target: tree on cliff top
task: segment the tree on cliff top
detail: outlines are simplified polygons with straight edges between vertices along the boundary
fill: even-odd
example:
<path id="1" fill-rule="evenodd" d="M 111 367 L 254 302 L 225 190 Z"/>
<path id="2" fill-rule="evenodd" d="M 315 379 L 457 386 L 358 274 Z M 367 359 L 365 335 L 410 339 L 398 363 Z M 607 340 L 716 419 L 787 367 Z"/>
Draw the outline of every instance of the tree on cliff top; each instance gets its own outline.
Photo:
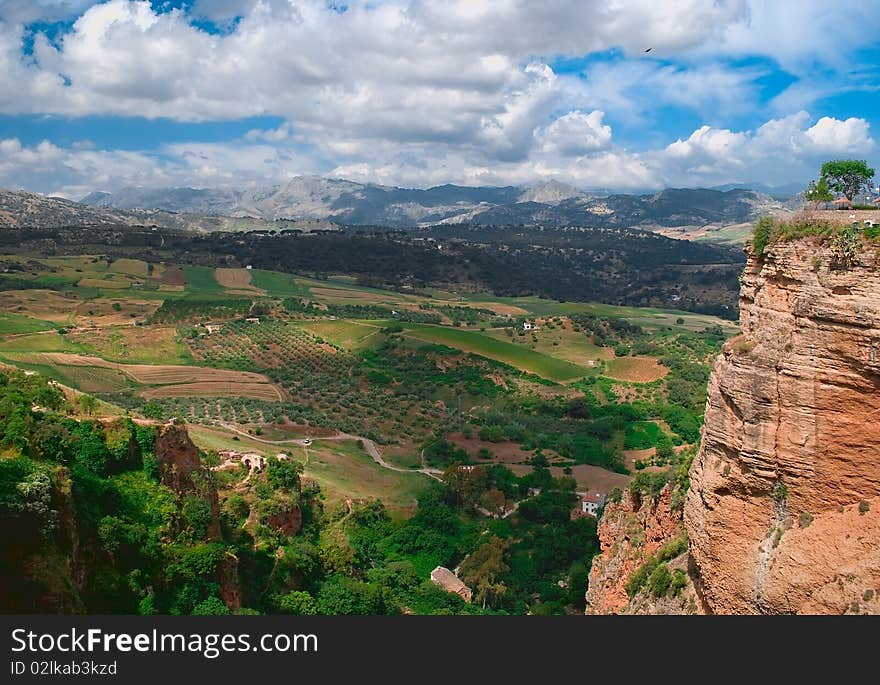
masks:
<path id="1" fill-rule="evenodd" d="M 821 177 L 827 179 L 828 187 L 835 192 L 841 193 L 850 201 L 863 190 L 870 187 L 870 182 L 876 171 L 868 166 L 864 160 L 832 160 L 824 163 L 821 168 Z"/>

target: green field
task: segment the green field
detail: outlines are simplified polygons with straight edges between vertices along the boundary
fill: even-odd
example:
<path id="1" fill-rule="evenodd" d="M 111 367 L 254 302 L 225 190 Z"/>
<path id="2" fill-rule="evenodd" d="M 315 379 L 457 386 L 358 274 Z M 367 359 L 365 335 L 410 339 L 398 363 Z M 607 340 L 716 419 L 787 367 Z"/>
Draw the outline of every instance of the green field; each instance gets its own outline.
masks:
<path id="1" fill-rule="evenodd" d="M 0 353 L 10 352 L 15 353 L 40 352 L 61 352 L 86 353 L 91 351 L 89 348 L 73 343 L 63 336 L 57 333 L 35 333 L 16 337 L 2 341 L 0 348 Z"/>
<path id="2" fill-rule="evenodd" d="M 418 494 L 430 485 L 430 478 L 422 474 L 390 471 L 379 466 L 352 441 L 324 441 L 316 440 L 313 448 L 309 448 L 309 460 L 305 468 L 305 475 L 314 478 L 321 486 L 330 502 L 337 501 L 347 496 L 370 499 L 381 499 L 390 510 L 414 511 Z"/>
<path id="3" fill-rule="evenodd" d="M 185 265 L 183 268 L 186 291 L 191 292 L 219 294 L 224 290 L 216 280 L 214 268 L 208 267 Z"/>
<path id="4" fill-rule="evenodd" d="M 341 347 L 351 350 L 364 349 L 381 337 L 378 327 L 347 320 L 331 320 L 329 321 L 318 321 L 302 323 L 302 328 L 319 337 Z"/>
<path id="5" fill-rule="evenodd" d="M 47 322 L 16 314 L 0 313 L 0 336 L 17 335 L 37 332 L 51 330 L 55 328 L 54 324 Z"/>
<path id="6" fill-rule="evenodd" d="M 511 336 L 507 335 L 510 329 L 491 329 L 485 333 L 496 339 L 510 343 L 518 347 L 530 349 L 542 354 L 570 362 L 576 365 L 590 365 L 598 360 L 609 358 L 613 354 L 611 350 L 597 345 L 583 331 L 575 332 L 569 323 L 564 326 L 559 325 L 553 328 L 544 325 L 535 335 L 537 342 L 533 341 L 532 335 L 518 335 L 518 331 Z"/>
<path id="7" fill-rule="evenodd" d="M 254 287 L 264 290 L 269 296 L 282 298 L 291 297 L 309 297 L 310 293 L 308 288 L 303 285 L 293 275 L 263 270 L 255 269 L 251 273 L 251 282 Z"/>
<path id="8" fill-rule="evenodd" d="M 509 365 L 526 372 L 533 373 L 546 379 L 559 382 L 574 380 L 589 374 L 589 370 L 575 364 L 476 332 L 423 324 L 402 324 L 408 336 L 427 342 L 442 344 L 467 352 L 477 354 Z"/>
<path id="9" fill-rule="evenodd" d="M 274 445 L 216 428 L 189 424 L 188 429 L 195 444 L 202 449 L 211 450 L 233 449 L 239 451 L 252 450 L 268 456 L 283 452 L 300 461 L 305 461 L 304 475 L 317 480 L 330 505 L 342 501 L 347 497 L 381 499 L 390 509 L 400 511 L 413 511 L 418 494 L 431 484 L 429 478 L 421 474 L 390 471 L 379 466 L 353 441 L 324 440 L 316 439 L 310 447 L 304 448 L 298 445 Z"/>

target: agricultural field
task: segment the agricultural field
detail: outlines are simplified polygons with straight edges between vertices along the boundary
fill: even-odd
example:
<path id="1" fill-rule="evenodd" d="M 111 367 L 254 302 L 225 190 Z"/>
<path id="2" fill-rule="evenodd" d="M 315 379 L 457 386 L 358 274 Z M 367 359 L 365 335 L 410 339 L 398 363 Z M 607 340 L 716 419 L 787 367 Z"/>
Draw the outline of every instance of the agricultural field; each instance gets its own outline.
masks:
<path id="1" fill-rule="evenodd" d="M 230 294 L 261 295 L 266 293 L 262 289 L 258 288 L 252 284 L 251 271 L 247 269 L 237 268 L 217 268 L 215 271 L 215 278 L 218 284 L 227 290 Z"/>
<path id="2" fill-rule="evenodd" d="M 257 399 L 281 401 L 284 394 L 264 376 L 255 373 L 191 366 L 136 364 L 122 364 L 91 356 L 61 352 L 6 352 L 5 358 L 26 368 L 53 369 L 52 377 L 60 376 L 78 389 L 85 378 L 91 386 L 102 385 L 94 392 L 111 393 L 129 385 L 141 387 L 140 394 L 144 398 L 189 396 L 198 397 L 251 397 Z M 105 383 L 98 379 L 114 379 Z"/>
<path id="3" fill-rule="evenodd" d="M 576 364 L 509 343 L 481 333 L 437 326 L 421 326 L 409 324 L 402 324 L 405 329 L 405 335 L 428 342 L 446 345 L 462 351 L 486 357 L 549 380 L 559 382 L 575 380 L 587 374 L 589 370 Z"/>
<path id="4" fill-rule="evenodd" d="M 511 343 L 520 347 L 531 349 L 542 354 L 570 362 L 581 367 L 594 368 L 599 361 L 613 358 L 614 354 L 613 350 L 596 345 L 591 339 L 575 328 L 571 320 L 566 317 L 556 317 L 552 319 L 537 319 L 538 330 L 534 332 L 512 327 L 492 329 L 486 332 L 494 338 Z"/>
<path id="5" fill-rule="evenodd" d="M 63 325 L 73 323 L 76 316 L 76 309 L 81 301 L 74 297 L 70 297 L 51 290 L 34 289 L 30 290 L 0 291 L 0 311 L 27 317 L 32 320 L 45 321 Z"/>
<path id="6" fill-rule="evenodd" d="M 723 340 L 736 328 L 714 317 L 674 311 L 435 290 L 395 292 L 360 286 L 351 278 L 316 279 L 255 269 L 208 267 L 89 256 L 31 259 L 7 256 L 0 292 L 0 362 L 45 375 L 77 393 L 90 393 L 115 408 L 162 420 L 180 416 L 191 425 L 196 442 L 205 449 L 287 450 L 306 463 L 306 475 L 318 481 L 330 504 L 352 498 L 381 498 L 394 513 L 412 513 L 417 495 L 431 483 L 420 467 L 442 469 L 457 461 L 503 467 L 524 478 L 546 469 L 555 477 L 572 476 L 582 489 L 623 487 L 637 470 L 670 464 L 675 451 L 698 440 L 708 369 Z M 382 468 L 358 444 L 357 439 L 374 441 L 392 468 Z M 306 450 L 289 442 L 306 436 L 316 441 Z M 537 330 L 523 330 L 525 320 L 537 324 Z"/>
<path id="7" fill-rule="evenodd" d="M 14 314 L 0 313 L 0 337 L 25 334 L 53 330 L 55 327 L 50 323 L 30 318 L 20 314 Z"/>
<path id="8" fill-rule="evenodd" d="M 183 267 L 183 274 L 186 291 L 190 293 L 209 294 L 220 294 L 223 288 L 215 276 L 215 269 L 210 267 L 194 266 L 187 265 Z"/>
<path id="9" fill-rule="evenodd" d="M 94 351 L 95 355 L 110 361 L 125 363 L 170 364 L 185 364 L 193 362 L 187 348 L 180 339 L 176 327 L 156 325 L 155 326 L 109 326 L 86 329 L 75 329 L 67 332 L 65 336 L 70 342 Z"/>
<path id="10" fill-rule="evenodd" d="M 364 349 L 375 343 L 377 338 L 381 337 L 379 326 L 344 320 L 329 320 L 327 321 L 317 321 L 302 323 L 301 327 L 316 337 L 327 341 L 336 346 L 349 350 L 357 350 Z"/>
<path id="11" fill-rule="evenodd" d="M 668 369 L 660 364 L 656 358 L 651 357 L 628 356 L 619 358 L 613 358 L 606 362 L 603 373 L 607 378 L 637 383 L 650 383 L 662 379 L 668 373 Z"/>

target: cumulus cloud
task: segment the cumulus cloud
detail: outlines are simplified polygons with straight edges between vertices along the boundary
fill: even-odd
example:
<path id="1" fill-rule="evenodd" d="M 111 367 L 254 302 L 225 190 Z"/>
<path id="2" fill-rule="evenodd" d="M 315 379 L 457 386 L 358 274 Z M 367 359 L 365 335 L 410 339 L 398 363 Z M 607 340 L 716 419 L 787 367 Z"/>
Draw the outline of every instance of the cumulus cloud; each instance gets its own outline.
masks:
<path id="1" fill-rule="evenodd" d="M 785 164 L 799 174 L 821 154 L 856 154 L 874 147 L 866 120 L 813 118 L 803 110 L 829 89 L 845 55 L 879 36 L 866 1 L 854 0 L 833 12 L 817 0 L 803 0 L 798 6 L 761 0 L 630 0 L 626 3 L 510 0 L 353 0 L 341 8 L 319 0 L 196 0 L 183 9 L 156 9 L 163 4 L 136 0 L 0 0 L 0 113 L 145 117 L 201 122 L 270 115 L 285 121 L 271 130 L 254 130 L 235 142 L 167 145 L 150 154 L 38 144 L 0 151 L 0 183 L 66 192 L 128 184 L 222 185 L 282 181 L 297 173 L 324 173 L 389 184 L 476 183 L 523 183 L 553 177 L 583 186 L 635 189 L 671 184 L 697 184 L 770 177 L 773 165 Z M 652 134 L 649 149 L 628 150 L 615 138 L 624 122 L 647 130 L 658 107 L 686 108 L 707 124 L 671 144 Z M 732 61 L 756 55 L 787 66 L 796 80 L 767 110 L 776 117 L 753 131 L 738 130 L 728 122 L 761 106 L 758 80 L 768 72 L 764 59 L 734 65 Z M 578 58 L 597 52 L 612 56 L 592 62 L 579 73 L 554 67 L 560 57 Z M 76 20 L 52 38 L 31 22 Z M 823 78 L 801 78 L 818 64 Z M 222 30 L 206 31 L 201 20 L 212 22 Z"/>
<path id="2" fill-rule="evenodd" d="M 829 156 L 842 155 L 865 156 L 873 151 L 876 143 L 870 135 L 868 122 L 861 118 L 837 119 L 823 116 L 814 123 L 805 110 L 785 117 L 769 120 L 753 132 L 735 132 L 703 126 L 686 139 L 679 139 L 660 152 L 651 155 L 654 165 L 668 182 L 691 185 L 704 184 L 711 178 L 715 183 L 740 182 L 758 180 L 771 185 L 778 185 L 815 176 L 820 162 Z"/>
<path id="3" fill-rule="evenodd" d="M 161 186 L 234 187 L 282 183 L 300 174 L 318 174 L 364 182 L 421 187 L 450 183 L 473 185 L 526 185 L 539 180 L 558 180 L 584 188 L 639 191 L 671 186 L 694 186 L 754 182 L 781 185 L 814 177 L 822 160 L 839 155 L 864 156 L 876 147 L 865 120 L 822 117 L 814 122 L 806 111 L 767 122 L 754 131 L 735 131 L 702 126 L 687 137 L 655 150 L 632 152 L 614 144 L 611 128 L 603 122 L 603 111 L 588 112 L 572 112 L 556 119 L 551 125 L 531 131 L 536 143 L 526 157 L 506 160 L 488 157 L 472 147 L 436 147 L 424 143 L 371 148 L 352 143 L 344 162 L 335 163 L 301 150 L 297 143 L 254 135 L 232 143 L 171 144 L 152 154 L 98 149 L 83 143 L 66 149 L 45 141 L 28 147 L 16 139 L 0 140 L 0 186 L 29 188 L 76 198 L 96 189 L 110 190 L 125 185 Z"/>
<path id="4" fill-rule="evenodd" d="M 541 142 L 543 151 L 549 154 L 558 154 L 564 157 L 571 157 L 582 156 L 598 150 L 610 147 L 612 136 L 612 131 L 610 126 L 603 124 L 604 112 L 596 109 L 588 114 L 575 110 L 560 117 L 547 127 L 536 134 Z"/>

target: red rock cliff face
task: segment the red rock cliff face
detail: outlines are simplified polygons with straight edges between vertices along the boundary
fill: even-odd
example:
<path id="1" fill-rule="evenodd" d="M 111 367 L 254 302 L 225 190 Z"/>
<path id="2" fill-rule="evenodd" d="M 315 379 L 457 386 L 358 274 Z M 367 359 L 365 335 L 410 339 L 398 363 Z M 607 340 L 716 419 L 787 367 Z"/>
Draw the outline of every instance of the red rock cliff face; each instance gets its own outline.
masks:
<path id="1" fill-rule="evenodd" d="M 630 599 L 626 590 L 627 579 L 661 546 L 681 534 L 683 525 L 681 511 L 671 507 L 671 489 L 667 486 L 656 499 L 633 497 L 627 490 L 620 502 L 608 504 L 597 528 L 602 552 L 592 560 L 587 596 L 587 614 L 654 613 L 691 613 L 697 609 L 690 609 L 692 592 L 664 601 L 651 600 L 645 597 Z M 687 559 L 681 558 L 680 567 L 685 571 Z"/>
<path id="2" fill-rule="evenodd" d="M 874 251 L 862 253 L 850 268 L 830 268 L 834 257 L 829 249 L 804 239 L 770 246 L 762 260 L 751 255 L 744 273 L 740 304 L 742 336 L 729 342 L 716 362 L 710 379 L 702 445 L 692 467 L 684 515 L 695 579 L 706 610 L 715 613 L 877 613 L 880 609 L 880 376 L 880 264 Z"/>

